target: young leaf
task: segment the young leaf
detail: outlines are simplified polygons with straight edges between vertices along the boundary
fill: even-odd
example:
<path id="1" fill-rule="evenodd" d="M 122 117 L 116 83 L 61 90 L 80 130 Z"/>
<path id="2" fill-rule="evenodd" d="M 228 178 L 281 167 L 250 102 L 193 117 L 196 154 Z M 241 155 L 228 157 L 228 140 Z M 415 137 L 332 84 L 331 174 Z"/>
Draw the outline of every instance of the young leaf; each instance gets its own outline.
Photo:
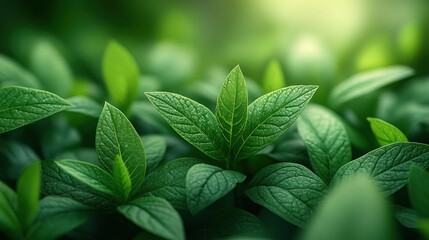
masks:
<path id="1" fill-rule="evenodd" d="M 301 165 L 293 163 L 278 163 L 266 167 L 256 174 L 249 184 L 249 188 L 245 192 L 248 197 L 254 202 L 268 209 L 285 220 L 302 228 L 310 218 L 314 210 L 317 206 L 320 200 L 324 197 L 327 187 L 321 179 L 308 169 Z"/>
<path id="2" fill-rule="evenodd" d="M 393 66 L 357 74 L 344 81 L 334 88 L 330 96 L 330 101 L 333 106 L 339 106 L 344 103 L 356 98 L 363 96 L 373 91 L 397 81 L 401 80 L 414 74 L 414 71 L 410 68 L 406 66 Z"/>
<path id="3" fill-rule="evenodd" d="M 428 190 L 429 182 L 429 175 L 425 170 L 420 167 L 416 166 L 412 166 L 410 172 L 408 187 L 408 191 L 411 204 L 416 211 L 419 216 L 423 218 L 429 218 L 429 188 Z"/>
<path id="4" fill-rule="evenodd" d="M 102 69 L 104 81 L 110 96 L 113 101 L 122 111 L 127 112 L 130 105 L 137 97 L 139 91 L 140 75 L 138 66 L 133 57 L 125 48 L 115 41 L 110 41 L 105 51 L 103 59 Z"/>
<path id="5" fill-rule="evenodd" d="M 66 109 L 69 105 L 66 101 L 56 95 L 48 92 L 26 88 L 18 87 L 8 87 L 0 89 L 0 133 L 4 133 L 49 116 Z"/>
<path id="6" fill-rule="evenodd" d="M 40 201 L 39 210 L 36 220 L 28 232 L 26 239 L 56 239 L 87 221 L 92 214 L 91 208 L 69 198 L 54 196 L 47 196 Z"/>
<path id="7" fill-rule="evenodd" d="M 215 117 L 209 109 L 202 105 L 188 98 L 177 94 L 165 92 L 149 92 L 145 93 L 148 98 L 157 109 L 163 117 L 178 134 L 191 144 L 210 157 L 216 160 L 225 161 L 226 159 L 222 147 L 223 138 L 220 130 L 217 126 Z"/>
<path id="8" fill-rule="evenodd" d="M 389 145 L 383 146 L 368 153 L 363 156 L 344 165 L 338 170 L 333 179 L 334 183 L 339 182 L 346 178 L 359 173 L 367 174 L 373 177 L 381 189 L 387 194 L 391 194 L 395 192 L 405 185 L 407 181 L 410 166 L 416 164 L 424 168 L 429 167 L 429 161 L 426 160 L 429 156 L 429 145 L 414 143 L 394 143 Z"/>
<path id="9" fill-rule="evenodd" d="M 364 240 L 387 240 L 393 237 L 388 207 L 383 195 L 369 177 L 360 175 L 361 176 L 355 176 L 335 187 L 325 198 L 316 212 L 314 217 L 304 233 L 303 240 L 339 240 L 343 239 Z"/>
<path id="10" fill-rule="evenodd" d="M 345 127 L 334 113 L 324 107 L 315 105 L 310 105 L 304 112 L 298 120 L 298 129 L 301 136 L 304 141 L 308 151 L 311 165 L 318 176 L 328 184 L 338 169 L 343 165 L 351 160 L 351 148 Z"/>
<path id="11" fill-rule="evenodd" d="M 66 97 L 70 94 L 72 86 L 72 74 L 70 69 L 65 60 L 54 46 L 48 42 L 39 42 L 35 47 L 32 53 L 31 60 L 31 68 L 32 70 L 41 82 L 45 90 L 55 93 L 62 97 Z"/>
<path id="12" fill-rule="evenodd" d="M 55 162 L 61 169 L 73 177 L 85 184 L 96 190 L 111 196 L 116 196 L 115 191 L 111 189 L 114 184 L 114 180 L 111 175 L 99 167 L 95 165 L 81 161 L 75 160 L 63 160 Z"/>
<path id="13" fill-rule="evenodd" d="M 187 209 L 186 196 L 186 175 L 189 169 L 196 164 L 203 162 L 199 159 L 193 158 L 180 158 L 173 160 L 169 161 L 158 168 L 155 173 L 151 174 L 147 177 L 143 186 L 143 192 L 152 194 L 151 195 L 163 198 L 170 202 L 175 208 L 182 209 Z"/>
<path id="14" fill-rule="evenodd" d="M 265 71 L 262 87 L 264 91 L 264 93 L 268 93 L 277 90 L 286 86 L 281 66 L 280 62 L 276 60 L 272 60 L 268 65 Z"/>
<path id="15" fill-rule="evenodd" d="M 126 205 L 119 206 L 118 209 L 124 216 L 140 227 L 156 235 L 167 239 L 176 240 L 181 240 L 185 239 L 184 228 L 180 216 L 169 202 L 161 198 L 155 197 L 142 197 L 131 202 Z"/>
<path id="16" fill-rule="evenodd" d="M 253 102 L 249 107 L 249 114 L 247 124 L 243 135 L 243 139 L 242 143 L 238 145 L 238 159 L 246 158 L 255 154 L 274 141 L 279 137 L 293 124 L 305 107 L 317 89 L 317 86 L 302 86 L 298 85 L 284 88 L 278 90 L 264 95 Z"/>
<path id="17" fill-rule="evenodd" d="M 115 158 L 112 173 L 113 180 L 115 181 L 118 186 L 118 188 L 122 194 L 122 195 L 124 202 L 126 202 L 131 191 L 131 181 L 129 173 L 121 156 L 118 154 Z"/>
<path id="18" fill-rule="evenodd" d="M 106 102 L 106 103 L 100 116 L 96 132 L 96 149 L 99 160 L 103 169 L 110 173 L 112 173 L 116 156 L 118 155 L 123 159 L 131 179 L 131 196 L 140 188 L 144 180 L 146 169 L 146 165 L 145 150 L 141 140 L 135 129 L 122 112 L 113 106 Z"/>
<path id="19" fill-rule="evenodd" d="M 399 142 L 408 142 L 408 140 L 404 133 L 402 132 L 397 128 L 391 124 L 380 119 L 376 118 L 368 118 L 366 119 L 370 122 L 370 126 L 379 144 L 382 146 L 392 143 Z"/>
<path id="20" fill-rule="evenodd" d="M 70 105 L 70 106 L 67 110 L 67 111 L 72 112 L 76 112 L 84 114 L 93 117 L 97 118 L 99 117 L 102 110 L 102 106 L 91 98 L 84 96 L 77 96 L 66 99 Z"/>
<path id="21" fill-rule="evenodd" d="M 31 73 L 24 69 L 19 65 L 11 59 L 5 56 L 0 54 L 0 87 L 13 86 L 20 86 L 32 88 L 41 88 L 40 84 L 36 78 Z"/>
<path id="22" fill-rule="evenodd" d="M 247 119 L 247 114 L 248 97 L 247 88 L 244 77 L 239 66 L 237 66 L 228 74 L 227 78 L 222 87 L 217 99 L 216 108 L 216 119 L 220 128 L 229 150 L 229 154 L 232 155 L 234 150 L 234 146 L 239 138 L 241 138 L 244 130 Z M 231 155 L 227 158 L 230 159 Z"/>
<path id="23" fill-rule="evenodd" d="M 207 164 L 201 163 L 190 168 L 186 176 L 187 203 L 190 211 L 193 215 L 208 206 L 234 189 L 237 184 L 243 182 L 246 176 L 238 172 L 230 170 L 225 170 L 221 168 Z"/>
<path id="24" fill-rule="evenodd" d="M 16 193 L 6 185 L 0 181 L 0 230 L 6 232 L 12 238 L 22 231 L 21 228 L 21 223 L 19 222 L 15 207 L 16 207 L 17 197 Z"/>
<path id="25" fill-rule="evenodd" d="M 152 170 L 156 168 L 162 160 L 164 156 L 166 149 L 166 139 L 162 136 L 151 135 L 147 135 L 141 138 L 146 151 L 146 156 L 147 172 L 151 174 Z"/>
<path id="26" fill-rule="evenodd" d="M 40 195 L 41 181 L 41 177 L 40 162 L 36 161 L 25 168 L 20 177 L 17 184 L 18 215 L 24 229 L 26 229 L 31 226 L 36 215 L 37 214 Z"/>

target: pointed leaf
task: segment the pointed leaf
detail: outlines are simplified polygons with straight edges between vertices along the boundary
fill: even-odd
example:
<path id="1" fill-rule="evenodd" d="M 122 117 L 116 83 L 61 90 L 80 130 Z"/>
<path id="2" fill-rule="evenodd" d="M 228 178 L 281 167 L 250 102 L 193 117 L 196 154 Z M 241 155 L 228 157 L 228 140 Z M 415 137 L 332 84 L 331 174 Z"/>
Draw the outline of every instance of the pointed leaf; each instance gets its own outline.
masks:
<path id="1" fill-rule="evenodd" d="M 139 136 L 125 115 L 116 108 L 108 103 L 106 103 L 101 114 L 97 127 L 96 136 L 96 149 L 99 160 L 103 169 L 110 173 L 112 173 L 116 156 L 119 155 L 123 160 L 130 176 L 131 180 L 131 196 L 140 189 L 144 179 L 146 170 L 146 166 L 145 149 Z"/>
<path id="2" fill-rule="evenodd" d="M 139 91 L 140 75 L 138 66 L 133 57 L 125 48 L 115 41 L 110 41 L 105 51 L 103 59 L 102 69 L 104 81 L 110 96 L 113 101 L 122 111 L 127 112 L 127 111 L 131 104 L 137 97 Z"/>
<path id="3" fill-rule="evenodd" d="M 217 99 L 216 108 L 216 119 L 221 130 L 223 136 L 229 149 L 229 154 L 234 154 L 234 147 L 236 143 L 242 136 L 247 119 L 247 113 L 248 97 L 247 88 L 244 77 L 239 66 L 237 66 L 229 73 L 226 80 L 223 84 Z M 230 155 L 228 159 L 232 158 Z"/>
<path id="4" fill-rule="evenodd" d="M 222 135 L 220 130 L 217 126 L 215 117 L 209 109 L 202 105 L 188 98 L 177 94 L 166 92 L 152 92 L 148 93 L 145 93 L 148 98 L 157 109 L 163 117 L 180 136 L 211 158 L 222 161 L 225 161 L 225 157 L 222 149 Z"/>
<path id="5" fill-rule="evenodd" d="M 19 221 L 16 211 L 17 196 L 15 192 L 2 182 L 0 180 L 0 229 L 8 234 L 12 238 L 21 232 L 21 224 Z"/>
<path id="6" fill-rule="evenodd" d="M 146 135 L 142 137 L 141 138 L 146 151 L 146 156 L 147 172 L 150 173 L 159 165 L 163 158 L 166 150 L 167 145 L 165 137 L 161 136 L 153 135 Z"/>
<path id="7" fill-rule="evenodd" d="M 284 133 L 295 121 L 304 109 L 317 89 L 317 86 L 302 86 L 298 85 L 284 88 L 278 90 L 264 95 L 253 102 L 249 107 L 249 114 L 247 124 L 243 136 L 243 141 L 238 148 L 239 155 L 237 157 L 241 159 L 246 158 L 255 154 L 274 141 Z"/>
<path id="8" fill-rule="evenodd" d="M 380 119 L 376 118 L 368 118 L 366 119 L 370 122 L 370 126 L 379 144 L 382 146 L 392 143 L 399 142 L 408 142 L 408 140 L 404 133 L 397 128 L 393 125 Z"/>
<path id="9" fill-rule="evenodd" d="M 115 181 L 118 186 L 118 188 L 122 194 L 122 196 L 125 202 L 127 201 L 129 194 L 131 191 L 131 181 L 130 176 L 121 156 L 117 155 L 115 158 L 112 173 L 113 180 Z"/>
<path id="10" fill-rule="evenodd" d="M 26 88 L 18 87 L 8 87 L 0 89 L 0 133 L 7 132 L 49 116 L 66 109 L 69 105 L 66 101 L 56 95 L 48 92 Z"/>
<path id="11" fill-rule="evenodd" d="M 98 118 L 102 110 L 102 106 L 94 100 L 88 97 L 84 96 L 77 96 L 66 99 L 70 105 L 70 106 L 67 110 L 67 111 L 80 113 L 93 117 Z"/>
<path id="12" fill-rule="evenodd" d="M 225 170 L 221 168 L 207 164 L 201 163 L 190 168 L 186 176 L 186 180 L 187 202 L 190 212 L 194 214 L 198 212 L 216 201 L 234 189 L 237 184 L 243 182 L 246 176 L 238 172 L 230 170 Z"/>
<path id="13" fill-rule="evenodd" d="M 411 204 L 416 211 L 419 217 L 425 218 L 429 218 L 429 188 L 428 190 L 429 182 L 429 175 L 426 170 L 425 170 L 420 167 L 416 166 L 412 166 L 410 172 L 408 187 L 408 191 Z"/>
<path id="14" fill-rule="evenodd" d="M 30 227 L 37 213 L 40 195 L 41 181 L 41 177 L 40 162 L 36 161 L 25 168 L 20 177 L 17 184 L 18 215 L 23 227 L 26 228 Z"/>
<path id="15" fill-rule="evenodd" d="M 124 216 L 140 227 L 156 235 L 167 239 L 176 240 L 181 240 L 185 239 L 183 223 L 179 215 L 169 202 L 161 198 L 155 197 L 143 197 L 133 201 L 126 205 L 119 206 L 118 209 Z"/>
<path id="16" fill-rule="evenodd" d="M 301 165 L 293 163 L 278 163 L 266 167 L 256 174 L 249 184 L 249 188 L 245 193 L 252 201 L 268 209 L 285 220 L 302 228 L 310 218 L 314 210 L 325 195 L 327 187 L 321 179 L 308 169 Z"/>
<path id="17" fill-rule="evenodd" d="M 351 160 L 351 147 L 346 130 L 341 121 L 333 112 L 321 106 L 315 105 L 310 105 L 304 112 L 298 120 L 298 129 L 301 136 L 305 143 L 309 156 L 311 165 L 316 174 L 326 183 L 328 184 L 333 177 L 336 171 L 343 165 Z"/>
<path id="18" fill-rule="evenodd" d="M 114 180 L 111 175 L 99 167 L 95 165 L 81 161 L 75 160 L 62 160 L 55 162 L 60 168 L 73 177 L 92 188 L 103 193 L 113 196 L 115 196 L 115 187 L 114 190 L 110 189 L 114 186 Z"/>
<path id="19" fill-rule="evenodd" d="M 414 74 L 414 71 L 410 68 L 406 66 L 393 66 L 357 74 L 340 83 L 339 85 L 335 87 L 331 93 L 330 97 L 330 101 L 332 105 L 337 106 L 356 98 L 363 96 L 378 89 L 397 81 L 401 80 Z"/>
<path id="20" fill-rule="evenodd" d="M 429 145 L 414 143 L 394 143 L 389 145 L 383 146 L 368 153 L 363 156 L 344 165 L 336 173 L 332 182 L 339 182 L 346 178 L 359 173 L 367 174 L 373 177 L 381 189 L 387 194 L 392 194 L 404 186 L 407 182 L 410 166 L 416 164 L 424 168 L 429 167 L 429 161 L 427 160 L 429 156 Z"/>
<path id="21" fill-rule="evenodd" d="M 304 233 L 303 240 L 339 240 L 343 239 L 358 240 L 383 240 L 394 239 L 390 222 L 391 217 L 388 210 L 387 202 L 384 198 L 383 194 L 377 189 L 376 185 L 371 179 L 366 176 L 354 176 L 354 177 L 342 183 L 334 188 L 323 201 L 316 212 L 314 217 Z"/>
<path id="22" fill-rule="evenodd" d="M 13 86 L 19 86 L 33 88 L 41 88 L 40 84 L 36 78 L 31 73 L 24 69 L 17 63 L 5 56 L 0 54 L 0 87 Z"/>
<path id="23" fill-rule="evenodd" d="M 268 93 L 277 90 L 286 86 L 280 62 L 276 60 L 272 60 L 268 65 L 265 71 L 262 87 L 264 91 L 264 93 Z"/>

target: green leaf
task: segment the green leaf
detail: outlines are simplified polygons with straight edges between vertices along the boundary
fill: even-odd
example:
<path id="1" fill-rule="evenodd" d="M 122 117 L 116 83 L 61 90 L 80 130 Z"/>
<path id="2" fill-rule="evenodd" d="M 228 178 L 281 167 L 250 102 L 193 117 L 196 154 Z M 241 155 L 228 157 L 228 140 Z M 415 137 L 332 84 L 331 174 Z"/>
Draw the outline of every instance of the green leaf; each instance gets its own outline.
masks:
<path id="1" fill-rule="evenodd" d="M 0 89 L 0 133 L 7 132 L 49 116 L 66 109 L 69 105 L 66 101 L 56 95 L 48 92 L 26 88 L 18 87 L 8 87 Z"/>
<path id="2" fill-rule="evenodd" d="M 408 142 L 408 140 L 404 133 L 397 128 L 393 125 L 380 119 L 376 118 L 368 118 L 366 119 L 370 122 L 370 126 L 379 144 L 382 146 L 392 143 L 399 142 Z"/>
<path id="3" fill-rule="evenodd" d="M 71 176 L 77 179 L 83 183 L 96 190 L 114 197 L 116 192 L 117 191 L 111 189 L 114 185 L 114 180 L 111 175 L 104 170 L 97 166 L 92 164 L 81 161 L 75 160 L 60 160 L 55 162 L 60 168 Z"/>
<path id="4" fill-rule="evenodd" d="M 410 172 L 408 187 L 409 198 L 413 207 L 417 212 L 418 215 L 423 218 L 429 218 L 429 188 L 428 190 L 429 182 L 429 174 L 423 168 L 416 166 L 412 166 Z"/>
<path id="5" fill-rule="evenodd" d="M 414 143 L 394 143 L 389 145 L 383 146 L 368 153 L 363 156 L 344 165 L 338 170 L 333 179 L 334 183 L 339 182 L 346 178 L 359 173 L 367 174 L 373 177 L 381 189 L 387 194 L 392 194 L 404 186 L 407 182 L 410 166 L 416 164 L 424 168 L 429 167 L 429 161 L 427 160 L 429 156 L 429 145 Z"/>
<path id="6" fill-rule="evenodd" d="M 248 112 L 247 113 L 248 97 L 247 88 L 244 77 L 239 66 L 237 66 L 227 76 L 226 80 L 223 84 L 217 99 L 216 108 L 216 119 L 220 128 L 229 150 L 229 160 L 234 154 L 236 143 L 242 136 L 245 126 L 247 120 Z"/>
<path id="7" fill-rule="evenodd" d="M 340 240 L 344 239 L 355 240 L 385 240 L 394 238 L 390 222 L 391 217 L 388 209 L 387 202 L 384 198 L 383 194 L 377 189 L 376 185 L 368 176 L 356 176 L 336 186 L 325 198 L 316 212 L 314 217 L 304 233 L 303 240 Z"/>
<path id="8" fill-rule="evenodd" d="M 140 74 L 138 66 L 133 57 L 125 48 L 115 41 L 110 41 L 105 51 L 103 59 L 102 69 L 104 81 L 110 96 L 113 101 L 122 111 L 127 112 L 131 104 L 137 97 L 139 90 L 139 82 Z"/>
<path id="9" fill-rule="evenodd" d="M 24 69 L 17 63 L 5 56 L 0 54 L 0 87 L 13 86 L 20 86 L 32 88 L 41 88 L 40 84 L 36 78 L 31 73 Z"/>
<path id="10" fill-rule="evenodd" d="M 147 177 L 143 186 L 143 192 L 152 194 L 151 195 L 163 198 L 170 202 L 175 208 L 182 209 L 187 209 L 186 194 L 186 175 L 189 169 L 196 164 L 203 162 L 199 159 L 193 158 L 180 158 L 173 160 L 169 161 L 157 168 L 155 172 Z"/>
<path id="11" fill-rule="evenodd" d="M 301 136 L 304 141 L 308 151 L 311 165 L 316 174 L 326 183 L 328 184 L 333 177 L 336 171 L 343 165 L 351 160 L 351 147 L 346 130 L 338 116 L 326 108 L 316 105 L 310 105 L 304 112 L 298 120 L 298 129 Z"/>
<path id="12" fill-rule="evenodd" d="M 129 173 L 121 156 L 118 154 L 115 158 L 112 173 L 113 180 L 115 181 L 118 186 L 118 188 L 122 194 L 122 195 L 124 202 L 126 202 L 131 191 L 131 181 Z"/>
<path id="13" fill-rule="evenodd" d="M 186 176 L 186 180 L 187 202 L 190 212 L 194 214 L 200 211 L 233 190 L 237 184 L 242 182 L 245 180 L 246 176 L 238 172 L 230 170 L 225 170 L 221 168 L 207 164 L 201 163 L 202 164 L 197 164 L 190 168 Z"/>
<path id="14" fill-rule="evenodd" d="M 325 195 L 327 187 L 321 179 L 308 169 L 301 165 L 293 163 L 277 163 L 264 168 L 256 174 L 249 184 L 249 188 L 245 192 L 248 197 L 254 202 L 268 209 L 285 220 L 302 228 L 310 218 L 314 210 L 320 201 Z"/>
<path id="15" fill-rule="evenodd" d="M 32 223 L 37 214 L 40 195 L 41 183 L 41 175 L 40 162 L 36 161 L 25 168 L 22 173 L 18 181 L 17 186 L 18 213 L 19 218 L 22 224 L 23 228 L 27 229 Z"/>
<path id="16" fill-rule="evenodd" d="M 414 71 L 410 68 L 406 66 L 393 66 L 357 74 L 349 78 L 342 82 L 333 89 L 330 95 L 330 101 L 333 106 L 338 106 L 351 100 L 365 95 L 385 86 L 395 82 L 401 80 L 414 74 Z"/>
<path id="17" fill-rule="evenodd" d="M 292 125 L 301 113 L 317 89 L 317 86 L 303 86 L 298 85 L 284 88 L 278 90 L 264 95 L 253 102 L 249 107 L 249 115 L 246 127 L 243 136 L 243 142 L 239 144 L 238 151 L 239 155 L 237 157 L 241 159 L 249 157 L 257 153 L 269 144 L 276 140 L 279 137 Z"/>
<path id="18" fill-rule="evenodd" d="M 6 139 L 3 141 L 0 140 L 0 159 L 2 159 L 0 162 L 0 174 L 5 181 L 16 181 L 25 166 L 35 161 L 40 159 L 30 146 L 14 140 L 10 139 Z"/>
<path id="19" fill-rule="evenodd" d="M 226 160 L 222 146 L 223 138 L 220 130 L 217 126 L 217 123 L 214 115 L 208 108 L 188 98 L 177 94 L 166 92 L 149 92 L 145 93 L 148 98 L 157 109 L 163 117 L 180 136 L 211 158 L 222 161 Z"/>
<path id="20" fill-rule="evenodd" d="M 262 86 L 264 93 L 268 93 L 277 90 L 286 86 L 281 65 L 279 61 L 277 60 L 273 60 L 271 61 L 270 61 L 265 71 Z"/>
<path id="21" fill-rule="evenodd" d="M 16 211 L 17 196 L 15 192 L 2 182 L 0 180 L 0 229 L 8 234 L 12 238 L 16 236 L 21 234 L 21 225 L 18 218 Z"/>
<path id="22" fill-rule="evenodd" d="M 79 202 L 91 207 L 99 209 L 111 209 L 115 204 L 114 199 L 108 194 L 103 193 L 92 188 L 67 173 L 58 166 L 55 161 L 46 160 L 41 162 L 42 168 L 42 193 L 49 195 L 55 195 L 72 199 Z"/>
<path id="23" fill-rule="evenodd" d="M 70 94 L 73 82 L 71 70 L 63 57 L 53 45 L 48 42 L 39 42 L 35 46 L 31 56 L 31 69 L 41 82 L 44 89 L 51 92 L 57 94 L 62 97 L 66 97 Z"/>
<path id="24" fill-rule="evenodd" d="M 418 218 L 417 213 L 414 209 L 403 207 L 401 207 L 397 206 L 397 208 L 395 212 L 395 217 L 401 224 L 402 225 L 408 228 L 412 228 L 413 229 L 417 228 L 418 224 Z"/>
<path id="25" fill-rule="evenodd" d="M 142 137 L 141 138 L 146 151 L 146 156 L 147 172 L 150 173 L 157 167 L 162 160 L 164 156 L 166 149 L 166 139 L 162 136 L 150 135 L 146 135 Z"/>
<path id="26" fill-rule="evenodd" d="M 80 113 L 93 117 L 98 118 L 102 110 L 102 106 L 94 100 L 88 97 L 84 96 L 77 96 L 66 99 L 70 105 L 70 106 L 67 110 L 67 111 Z"/>
<path id="27" fill-rule="evenodd" d="M 25 239 L 57 239 L 62 235 L 71 231 L 85 222 L 91 217 L 92 211 L 89 207 L 84 205 L 69 198 L 54 196 L 47 196 L 40 201 L 39 211 L 35 222 L 30 229 Z"/>
<path id="28" fill-rule="evenodd" d="M 155 197 L 143 197 L 133 201 L 126 205 L 119 206 L 118 209 L 124 216 L 140 227 L 154 234 L 162 237 L 166 239 L 179 240 L 185 239 L 184 228 L 180 216 L 169 202 L 161 198 Z"/>
<path id="29" fill-rule="evenodd" d="M 96 132 L 96 149 L 99 160 L 103 169 L 110 173 L 112 173 L 116 156 L 119 155 L 123 160 L 130 176 L 131 180 L 131 196 L 140 188 L 144 180 L 146 169 L 146 165 L 145 150 L 142 142 L 138 134 L 124 114 L 118 110 L 118 109 L 106 102 L 106 103 L 100 116 Z"/>

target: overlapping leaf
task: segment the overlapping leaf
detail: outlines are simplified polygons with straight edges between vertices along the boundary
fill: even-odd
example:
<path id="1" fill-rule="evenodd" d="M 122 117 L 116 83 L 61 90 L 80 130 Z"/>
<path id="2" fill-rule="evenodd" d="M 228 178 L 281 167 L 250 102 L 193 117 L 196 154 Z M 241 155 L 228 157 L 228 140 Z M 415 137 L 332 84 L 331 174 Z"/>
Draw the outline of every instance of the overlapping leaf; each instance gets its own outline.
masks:
<path id="1" fill-rule="evenodd" d="M 397 142 L 408 142 L 408 140 L 404 133 L 397 128 L 391 124 L 380 119 L 376 118 L 368 118 L 366 119 L 370 122 L 370 126 L 378 142 L 381 146 Z"/>

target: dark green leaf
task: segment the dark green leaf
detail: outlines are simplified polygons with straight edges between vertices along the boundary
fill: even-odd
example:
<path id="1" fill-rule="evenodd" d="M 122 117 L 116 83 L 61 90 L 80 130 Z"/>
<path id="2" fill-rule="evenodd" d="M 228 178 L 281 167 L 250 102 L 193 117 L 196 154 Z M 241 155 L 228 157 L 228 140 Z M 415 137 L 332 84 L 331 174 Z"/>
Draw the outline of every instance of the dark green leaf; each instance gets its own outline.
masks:
<path id="1" fill-rule="evenodd" d="M 20 177 L 17 184 L 18 215 L 24 229 L 26 229 L 31 226 L 36 215 L 37 214 L 40 195 L 41 183 L 41 175 L 40 162 L 36 161 L 25 168 Z"/>
<path id="2" fill-rule="evenodd" d="M 416 164 L 425 168 L 429 166 L 429 145 L 414 143 L 394 143 L 389 145 L 383 146 L 368 153 L 361 157 L 346 164 L 338 170 L 334 177 L 333 182 L 339 182 L 348 177 L 360 173 L 367 174 L 373 177 L 381 189 L 388 194 L 392 194 L 404 186 L 407 182 L 410 165 Z"/>
<path id="3" fill-rule="evenodd" d="M 310 105 L 304 112 L 298 121 L 298 129 L 300 134 L 304 141 L 308 151 L 311 165 L 316 174 L 324 180 L 324 182 L 328 184 L 333 177 L 336 171 L 343 165 L 351 160 L 351 148 L 345 127 L 334 113 L 323 107 L 316 105 Z"/>
<path id="4" fill-rule="evenodd" d="M 223 138 L 220 130 L 217 126 L 217 123 L 214 115 L 208 108 L 188 98 L 177 94 L 165 92 L 151 92 L 145 94 L 168 123 L 172 126 L 175 131 L 187 141 L 210 157 L 217 160 L 224 161 L 226 160 L 222 147 Z"/>
<path id="5" fill-rule="evenodd" d="M 15 62 L 5 56 L 0 54 L 0 87 L 13 86 L 19 86 L 33 88 L 41 88 L 40 84 L 36 78 L 31 73 L 24 69 Z"/>
<path id="6" fill-rule="evenodd" d="M 19 87 L 8 87 L 0 89 L 0 133 L 7 132 L 41 119 L 49 116 L 66 109 L 69 105 L 65 100 L 51 93 L 39 90 Z"/>
<path id="7" fill-rule="evenodd" d="M 156 168 L 162 160 L 164 156 L 166 149 L 166 139 L 162 136 L 150 135 L 146 135 L 142 137 L 141 138 L 146 151 L 146 156 L 147 172 L 151 174 L 152 170 Z"/>
<path id="8" fill-rule="evenodd" d="M 17 236 L 21 234 L 21 224 L 19 221 L 16 211 L 17 200 L 17 196 L 15 192 L 2 182 L 0 180 L 0 230 L 4 231 L 12 238 Z"/>
<path id="9" fill-rule="evenodd" d="M 202 164 L 197 164 L 190 168 L 186 176 L 186 182 L 187 202 L 190 212 L 194 214 L 208 206 L 234 189 L 237 184 L 243 182 L 246 176 L 238 172 L 230 170 L 225 170 L 221 168 L 207 164 L 201 163 Z"/>
<path id="10" fill-rule="evenodd" d="M 246 158 L 255 154 L 282 135 L 295 121 L 303 110 L 317 89 L 317 86 L 298 86 L 300 85 L 283 88 L 278 90 L 264 95 L 253 102 L 249 107 L 249 115 L 246 127 L 243 136 L 243 140 L 238 149 L 239 154 L 238 158 Z"/>
<path id="11" fill-rule="evenodd" d="M 414 209 L 402 207 L 397 207 L 396 211 L 395 212 L 395 218 L 404 226 L 408 228 L 413 228 L 413 229 L 417 228 L 418 224 L 418 218 L 417 213 Z"/>
<path id="12" fill-rule="evenodd" d="M 393 143 L 398 142 L 408 142 L 408 140 L 404 133 L 397 128 L 393 125 L 380 119 L 376 118 L 368 118 L 366 119 L 370 122 L 370 126 L 379 144 L 382 146 Z"/>
<path id="13" fill-rule="evenodd" d="M 301 165 L 293 163 L 278 163 L 266 167 L 256 174 L 249 184 L 249 187 L 245 194 L 254 202 L 265 207 L 285 220 L 290 222 L 302 228 L 310 218 L 314 210 L 325 195 L 327 187 L 321 179 L 308 169 Z"/>
<path id="14" fill-rule="evenodd" d="M 0 175 L 2 175 L 2 179 L 6 181 L 12 181 L 10 180 L 16 181 L 22 171 L 26 165 L 30 164 L 30 163 L 40 159 L 34 151 L 27 145 L 20 142 L 15 141 L 11 139 L 7 139 L 7 141 L 0 141 Z"/>
<path id="15" fill-rule="evenodd" d="M 70 106 L 67 110 L 67 111 L 80 113 L 93 117 L 98 118 L 102 110 L 102 106 L 94 100 L 88 97 L 84 96 L 77 96 L 66 99 L 70 105 Z"/>
<path id="16" fill-rule="evenodd" d="M 429 174 L 423 168 L 416 166 L 412 166 L 410 172 L 408 187 L 408 191 L 410 200 L 413 207 L 417 212 L 418 216 L 425 218 L 429 218 L 429 188 L 428 190 L 429 182 Z"/>
<path id="17" fill-rule="evenodd" d="M 119 206 L 118 209 L 124 216 L 140 227 L 154 234 L 162 237 L 166 239 L 177 240 L 185 239 L 184 228 L 180 216 L 169 202 L 161 198 L 155 197 L 142 197 L 131 202 L 126 205 Z"/>

